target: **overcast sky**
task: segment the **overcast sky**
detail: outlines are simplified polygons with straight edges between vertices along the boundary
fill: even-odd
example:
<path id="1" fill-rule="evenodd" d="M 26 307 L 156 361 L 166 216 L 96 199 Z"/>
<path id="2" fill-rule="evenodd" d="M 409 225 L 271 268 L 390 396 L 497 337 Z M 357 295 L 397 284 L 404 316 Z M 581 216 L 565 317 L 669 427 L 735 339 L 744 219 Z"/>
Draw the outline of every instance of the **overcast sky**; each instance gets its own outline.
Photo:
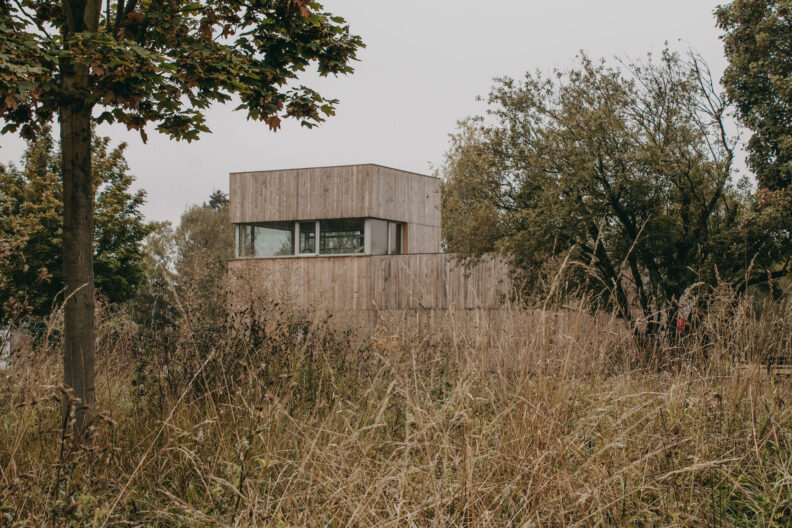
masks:
<path id="1" fill-rule="evenodd" d="M 232 106 L 216 106 L 208 113 L 208 123 L 213 132 L 190 144 L 173 142 L 150 131 L 147 145 L 137 135 L 117 126 L 99 128 L 101 134 L 128 143 L 127 158 L 138 183 L 149 195 L 144 211 L 148 219 L 177 221 L 186 206 L 204 201 L 214 189 L 228 190 L 228 172 L 360 163 L 375 163 L 428 174 L 441 162 L 457 120 L 484 110 L 475 96 L 486 95 L 494 76 L 520 77 L 527 71 L 568 68 L 581 49 L 596 57 L 639 57 L 650 51 L 659 52 L 667 41 L 678 50 L 692 46 L 704 56 L 719 78 L 726 64 L 713 15 L 717 0 L 324 0 L 325 9 L 346 18 L 354 32 L 362 36 L 368 47 L 360 52 L 355 75 L 319 80 L 313 75 L 304 76 L 305 84 L 317 88 L 323 95 L 340 99 L 337 115 L 313 131 L 288 123 L 277 133 L 271 133 L 264 123 L 247 121 L 243 113 L 231 111 Z M 18 138 L 0 135 L 0 162 L 17 161 L 25 146 Z"/>

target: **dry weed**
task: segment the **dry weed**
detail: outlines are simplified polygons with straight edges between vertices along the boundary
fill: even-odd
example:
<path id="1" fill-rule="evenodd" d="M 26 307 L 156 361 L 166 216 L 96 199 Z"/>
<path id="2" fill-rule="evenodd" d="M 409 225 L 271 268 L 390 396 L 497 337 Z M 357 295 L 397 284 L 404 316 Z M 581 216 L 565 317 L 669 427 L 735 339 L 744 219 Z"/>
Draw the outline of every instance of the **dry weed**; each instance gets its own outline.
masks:
<path id="1" fill-rule="evenodd" d="M 0 524 L 11 526 L 664 526 L 788 526 L 792 520 L 792 417 L 790 381 L 769 378 L 761 360 L 789 348 L 789 305 L 777 306 L 758 315 L 745 303 L 733 302 L 711 307 L 688 336 L 665 339 L 647 353 L 610 317 L 592 318 L 582 312 L 514 312 L 509 328 L 488 339 L 474 339 L 449 323 L 430 335 L 384 326 L 367 341 L 281 307 L 255 308 L 236 321 L 207 332 L 187 324 L 150 334 L 125 324 L 122 312 L 105 316 L 100 332 L 101 358 L 94 427 L 87 445 L 72 445 L 60 412 L 69 395 L 58 387 L 59 365 L 50 349 L 0 373 Z"/>

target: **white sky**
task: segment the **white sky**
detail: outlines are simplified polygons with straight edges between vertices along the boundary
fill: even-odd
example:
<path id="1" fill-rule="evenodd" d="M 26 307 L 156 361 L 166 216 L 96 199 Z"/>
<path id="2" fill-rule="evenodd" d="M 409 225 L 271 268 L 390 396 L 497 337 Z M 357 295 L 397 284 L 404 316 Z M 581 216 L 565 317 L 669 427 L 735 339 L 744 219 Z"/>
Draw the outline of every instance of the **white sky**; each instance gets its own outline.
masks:
<path id="1" fill-rule="evenodd" d="M 228 172 L 372 162 L 427 174 L 441 162 L 457 120 L 485 109 L 475 96 L 487 94 L 494 76 L 520 77 L 527 71 L 571 67 L 578 51 L 584 50 L 593 57 L 640 57 L 650 51 L 659 52 L 667 41 L 679 50 L 691 45 L 706 58 L 718 78 L 726 64 L 712 13 L 720 0 L 324 0 L 325 9 L 346 18 L 354 32 L 362 36 L 368 47 L 360 52 L 355 75 L 319 80 L 313 75 L 304 76 L 305 84 L 317 88 L 324 96 L 341 99 L 337 115 L 313 131 L 288 123 L 277 133 L 271 133 L 265 124 L 246 120 L 244 113 L 232 111 L 232 106 L 216 106 L 207 114 L 212 133 L 191 144 L 174 142 L 152 131 L 147 145 L 120 126 L 102 127 L 99 133 L 129 144 L 127 159 L 139 185 L 149 193 L 144 212 L 149 219 L 177 221 L 186 206 L 204 201 L 214 189 L 228 190 Z M 0 135 L 0 162 L 18 161 L 25 145 L 17 137 Z"/>

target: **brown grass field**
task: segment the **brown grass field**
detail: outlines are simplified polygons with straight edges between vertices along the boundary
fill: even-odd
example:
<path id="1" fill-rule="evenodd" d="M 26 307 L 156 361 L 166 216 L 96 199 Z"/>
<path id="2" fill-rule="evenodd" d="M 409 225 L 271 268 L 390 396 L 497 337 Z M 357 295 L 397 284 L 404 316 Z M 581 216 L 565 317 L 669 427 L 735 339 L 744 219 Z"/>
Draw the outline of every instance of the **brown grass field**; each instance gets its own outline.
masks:
<path id="1" fill-rule="evenodd" d="M 638 347 L 618 319 L 571 310 L 510 312 L 508 325 L 495 334 L 472 337 L 450 321 L 430 331 L 404 331 L 385 325 L 367 340 L 324 321 L 276 306 L 253 307 L 229 323 L 218 324 L 185 314 L 175 325 L 156 332 L 135 327 L 121 310 L 101 310 L 97 400 L 87 442 L 76 446 L 59 410 L 70 398 L 59 385 L 60 368 L 55 337 L 0 374 L 0 526 L 239 526 L 310 527 L 509 526 L 789 526 L 792 522 L 792 387 L 789 379 L 769 376 L 763 359 L 789 350 L 792 305 L 778 303 L 757 312 L 749 302 L 715 300 L 687 336 L 669 336 L 648 347 Z"/>

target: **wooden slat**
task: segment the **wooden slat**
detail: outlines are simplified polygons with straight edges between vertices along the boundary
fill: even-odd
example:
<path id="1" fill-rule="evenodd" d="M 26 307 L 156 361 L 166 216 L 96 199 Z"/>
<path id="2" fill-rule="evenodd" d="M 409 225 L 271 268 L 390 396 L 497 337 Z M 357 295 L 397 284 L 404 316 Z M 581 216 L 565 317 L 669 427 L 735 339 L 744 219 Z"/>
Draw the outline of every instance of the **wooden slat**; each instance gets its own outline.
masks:
<path id="1" fill-rule="evenodd" d="M 276 299 L 293 300 L 303 306 L 312 306 L 332 311 L 381 309 L 379 310 L 445 310 L 451 308 L 459 310 L 497 309 L 510 286 L 507 265 L 496 258 L 485 259 L 470 271 L 458 266 L 448 254 L 417 254 L 394 256 L 315 257 L 302 258 L 242 259 L 231 260 L 229 266 L 232 276 L 244 277 L 244 281 L 239 282 L 235 296 L 241 299 L 249 294 L 270 296 Z"/>

